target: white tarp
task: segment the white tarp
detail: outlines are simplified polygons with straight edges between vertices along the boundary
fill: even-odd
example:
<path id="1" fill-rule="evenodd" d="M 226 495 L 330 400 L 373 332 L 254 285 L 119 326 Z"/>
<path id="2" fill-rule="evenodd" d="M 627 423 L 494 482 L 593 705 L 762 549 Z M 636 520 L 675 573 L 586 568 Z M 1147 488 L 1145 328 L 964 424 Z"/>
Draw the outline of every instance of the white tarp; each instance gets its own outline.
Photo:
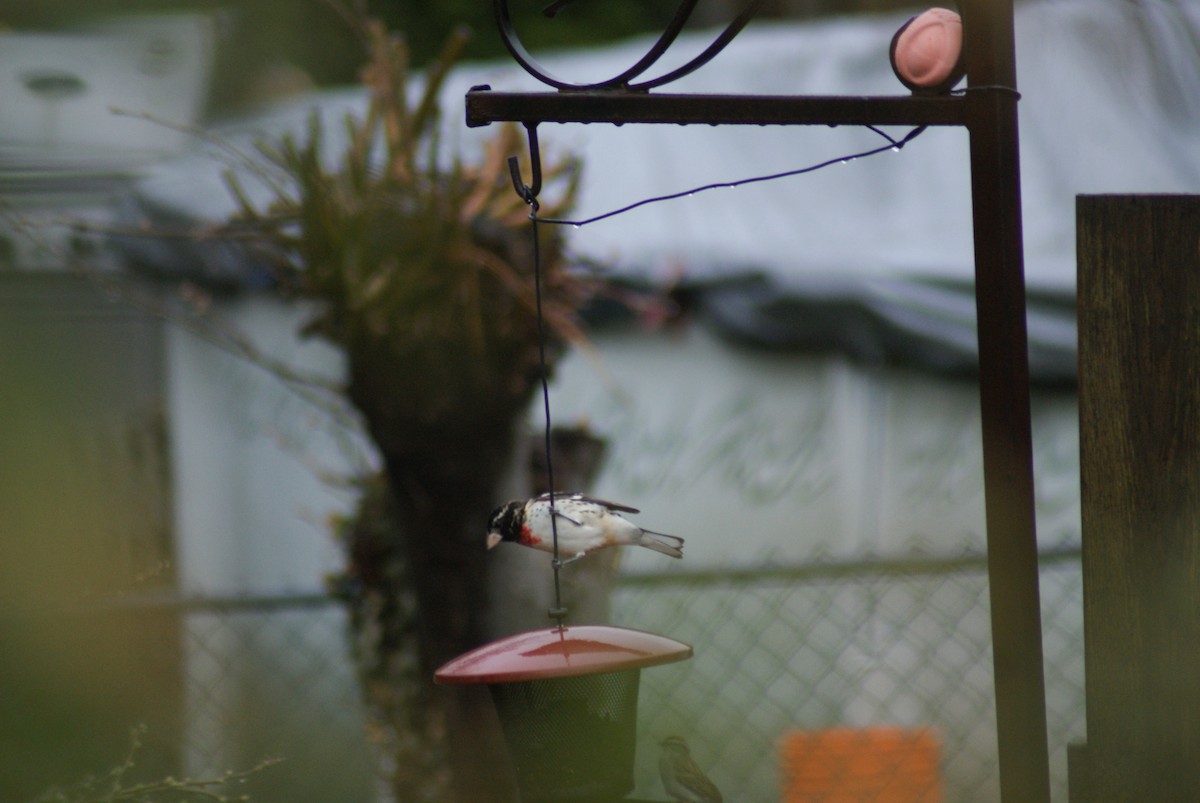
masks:
<path id="1" fill-rule="evenodd" d="M 823 323 L 857 319 L 850 334 L 816 332 L 816 343 L 843 347 L 869 358 L 900 353 L 935 367 L 967 370 L 974 361 L 973 256 L 967 134 L 960 128 L 930 128 L 898 153 L 888 152 L 800 176 L 703 193 L 655 204 L 569 232 L 575 252 L 638 280 L 701 282 L 755 275 L 748 291 L 709 297 L 708 316 L 733 334 L 771 347 L 805 345 Z M 1200 193 L 1200 3 L 1157 1 L 1047 0 L 1020 5 L 1016 19 L 1024 227 L 1034 376 L 1067 379 L 1073 370 L 1074 198 L 1078 193 Z M 877 134 L 863 128 L 545 124 L 539 129 L 546 158 L 571 152 L 583 157 L 584 174 L 574 218 L 586 218 L 653 196 L 794 169 L 886 144 Z M 802 24 L 753 22 L 714 62 L 673 85 L 669 91 L 704 93 L 869 95 L 905 93 L 887 61 L 888 43 L 905 16 L 885 15 Z M 208 145 L 158 172 L 139 186 L 139 209 L 176 219 L 219 219 L 235 208 L 218 174 L 228 161 Z M 362 110 L 364 94 L 358 89 L 309 96 L 218 129 L 217 133 L 245 146 L 255 137 L 276 138 L 288 129 L 302 136 L 311 107 L 324 115 L 331 159 L 337 154 L 342 115 Z M 512 62 L 462 67 L 450 80 L 443 95 L 448 140 L 470 153 L 491 129 L 466 130 L 462 107 L 469 86 L 486 83 L 496 90 L 549 92 Z M 569 81 L 588 81 L 614 75 L 646 51 L 653 36 L 621 44 L 543 59 L 552 72 Z M 715 31 L 682 36 L 664 60 L 663 71 L 706 46 Z M 207 271 L 238 276 L 237 252 L 218 254 L 206 243 Z M 141 258 L 163 265 L 184 257 L 176 240 Z"/>

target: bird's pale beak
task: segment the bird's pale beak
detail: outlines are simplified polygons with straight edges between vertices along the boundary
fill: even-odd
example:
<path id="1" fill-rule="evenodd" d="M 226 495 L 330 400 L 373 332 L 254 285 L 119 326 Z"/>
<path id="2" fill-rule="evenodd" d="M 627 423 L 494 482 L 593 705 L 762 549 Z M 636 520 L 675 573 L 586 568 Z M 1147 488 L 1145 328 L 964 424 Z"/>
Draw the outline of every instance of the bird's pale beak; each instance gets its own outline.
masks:
<path id="1" fill-rule="evenodd" d="M 503 540 L 501 535 L 496 532 L 489 532 L 486 537 L 486 545 L 488 549 L 491 549 Z"/>

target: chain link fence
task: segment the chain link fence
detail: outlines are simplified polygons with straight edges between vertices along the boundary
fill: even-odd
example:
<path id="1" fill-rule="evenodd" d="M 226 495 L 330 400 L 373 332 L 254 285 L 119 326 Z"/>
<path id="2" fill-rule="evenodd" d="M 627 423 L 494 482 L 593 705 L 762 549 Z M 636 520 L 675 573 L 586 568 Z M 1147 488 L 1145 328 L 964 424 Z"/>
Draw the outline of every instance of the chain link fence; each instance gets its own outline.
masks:
<path id="1" fill-rule="evenodd" d="M 973 802 L 999 799 L 992 661 L 986 564 L 982 558 L 912 562 L 874 562 L 795 569 L 735 577 L 670 575 L 627 578 L 614 597 L 614 619 L 624 625 L 666 634 L 695 646 L 693 660 L 647 671 L 643 674 L 638 792 L 661 798 L 655 762 L 656 743 L 672 733 L 686 737 L 695 758 L 730 800 L 852 800 L 846 789 L 891 789 L 889 800 Z M 1044 554 L 1041 573 L 1048 715 L 1054 800 L 1066 801 L 1066 744 L 1084 736 L 1083 659 L 1081 584 L 1077 550 Z M 897 779 L 882 779 L 878 788 L 861 774 L 880 771 L 879 727 L 896 727 L 933 735 L 937 767 L 928 788 L 902 792 Z M 858 732 L 862 738 L 841 751 L 845 777 L 826 764 L 826 779 L 788 778 L 788 741 L 824 732 L 834 739 Z M 864 792 L 863 801 L 880 799 L 881 792 Z"/>
<path id="2" fill-rule="evenodd" d="M 613 596 L 613 620 L 625 626 L 661 633 L 695 646 L 692 660 L 643 671 L 635 798 L 666 799 L 657 771 L 658 742 L 670 734 L 686 737 L 696 761 L 731 801 L 849 800 L 850 789 L 876 788 L 864 773 L 884 774 L 881 789 L 912 789 L 915 782 L 929 785 L 897 800 L 961 802 L 999 800 L 986 560 L 970 556 L 944 560 L 868 561 L 728 573 L 629 574 L 620 580 Z M 156 603 L 176 613 L 181 643 L 180 763 L 192 777 L 213 777 L 275 757 L 283 760 L 246 780 L 246 791 L 260 801 L 372 801 L 377 795 L 370 733 L 351 663 L 346 618 L 338 602 L 321 594 Z M 1066 548 L 1043 554 L 1041 577 L 1053 799 L 1066 802 L 1066 744 L 1084 736 L 1081 582 L 1077 550 Z M 922 782 L 908 777 L 919 756 L 910 750 L 888 766 L 884 738 L 891 732 L 918 736 L 931 771 Z M 824 775 L 815 779 L 803 753 L 819 749 Z M 851 742 L 829 753 L 838 738 Z M 842 795 L 822 797 L 832 787 Z M 872 791 L 863 800 L 881 799 Z"/>
<path id="3" fill-rule="evenodd" d="M 69 788 L 127 765 L 122 777 L 126 786 L 175 778 L 210 781 L 238 775 L 227 794 L 247 795 L 257 803 L 364 803 L 377 799 L 371 735 L 350 656 L 347 616 L 340 602 L 322 593 L 198 599 L 163 593 L 94 603 L 69 610 L 19 614 L 0 610 L 4 649 L 0 657 L 0 801 L 16 803 L 33 800 L 52 788 Z"/>
<path id="4" fill-rule="evenodd" d="M 246 791 L 257 801 L 365 801 L 375 798 L 370 736 L 351 659 L 347 616 L 338 601 L 322 594 L 197 601 L 180 605 L 181 636 L 184 654 L 182 764 L 193 777 L 217 777 L 231 769 L 244 769 L 275 758 L 281 762 L 246 779 Z"/>
<path id="5" fill-rule="evenodd" d="M 625 574 L 613 591 L 613 623 L 663 634 L 695 646 L 694 659 L 642 671 L 635 798 L 667 799 L 656 768 L 660 740 L 675 734 L 687 738 L 696 760 L 731 801 L 998 801 L 998 785 L 988 583 L 983 556 L 913 561 L 864 561 L 707 573 Z M 156 598 L 124 601 L 117 607 L 125 622 L 154 618 L 156 638 L 134 660 L 137 674 L 165 695 L 174 687 L 178 718 L 160 718 L 144 738 L 162 763 L 192 778 L 217 778 L 275 758 L 282 761 L 251 774 L 239 789 L 261 803 L 381 801 L 371 735 L 350 656 L 347 616 L 338 600 L 315 593 L 221 599 Z M 1065 545 L 1042 555 L 1042 600 L 1052 786 L 1055 801 L 1067 802 L 1066 744 L 1084 738 L 1084 667 L 1079 550 Z M 862 776 L 872 772 L 912 792 L 912 797 L 846 797 L 848 791 L 872 787 Z M 887 757 L 887 735 L 898 732 L 922 737 L 922 751 Z M 913 778 L 921 760 L 932 768 Z M 119 736 L 133 721 L 111 729 Z"/>

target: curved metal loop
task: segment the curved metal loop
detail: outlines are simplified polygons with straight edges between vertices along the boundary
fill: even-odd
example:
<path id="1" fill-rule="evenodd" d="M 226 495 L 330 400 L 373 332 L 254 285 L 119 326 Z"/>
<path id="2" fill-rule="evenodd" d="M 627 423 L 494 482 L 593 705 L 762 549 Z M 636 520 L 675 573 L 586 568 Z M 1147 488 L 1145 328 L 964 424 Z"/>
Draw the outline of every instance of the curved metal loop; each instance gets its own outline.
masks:
<path id="1" fill-rule="evenodd" d="M 734 20 L 724 29 L 704 51 L 680 67 L 657 78 L 631 85 L 630 90 L 645 91 L 669 83 L 695 71 L 710 61 L 730 43 L 752 19 L 763 4 L 764 0 L 752 0 Z"/>
<path id="2" fill-rule="evenodd" d="M 631 67 L 614 77 L 593 83 L 572 83 L 556 78 L 540 65 L 524 46 L 515 30 L 508 7 L 508 0 L 494 0 L 494 10 L 502 38 L 511 55 L 525 70 L 540 81 L 561 90 L 592 90 L 626 86 L 631 79 L 639 75 L 655 63 L 669 47 L 684 27 L 698 0 L 681 0 L 667 28 L 647 53 Z M 547 8 L 557 8 L 553 5 Z"/>
<path id="3" fill-rule="evenodd" d="M 592 83 L 573 83 L 555 77 L 538 62 L 521 42 L 513 24 L 507 0 L 494 0 L 494 8 L 499 29 L 505 45 L 512 57 L 532 76 L 543 83 L 563 91 L 578 91 L 612 89 L 626 89 L 642 91 L 671 82 L 694 71 L 711 60 L 732 41 L 762 6 L 764 0 L 753 0 L 716 38 L 703 52 L 680 67 L 656 78 L 634 84 L 630 82 L 655 64 L 677 39 L 699 0 L 681 0 L 668 26 L 651 47 L 635 64 L 613 77 Z M 547 7 L 547 12 L 564 4 L 560 2 Z"/>

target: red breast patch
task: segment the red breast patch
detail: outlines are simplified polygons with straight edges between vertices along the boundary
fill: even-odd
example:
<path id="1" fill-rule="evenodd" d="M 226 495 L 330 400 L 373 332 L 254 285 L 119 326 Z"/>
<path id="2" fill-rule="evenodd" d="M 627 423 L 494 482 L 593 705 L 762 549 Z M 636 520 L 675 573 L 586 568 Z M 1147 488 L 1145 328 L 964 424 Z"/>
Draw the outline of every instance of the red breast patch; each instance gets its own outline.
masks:
<path id="1" fill-rule="evenodd" d="M 519 543 L 528 546 L 532 546 L 541 543 L 542 539 L 535 537 L 528 525 L 522 525 L 519 538 Z"/>

